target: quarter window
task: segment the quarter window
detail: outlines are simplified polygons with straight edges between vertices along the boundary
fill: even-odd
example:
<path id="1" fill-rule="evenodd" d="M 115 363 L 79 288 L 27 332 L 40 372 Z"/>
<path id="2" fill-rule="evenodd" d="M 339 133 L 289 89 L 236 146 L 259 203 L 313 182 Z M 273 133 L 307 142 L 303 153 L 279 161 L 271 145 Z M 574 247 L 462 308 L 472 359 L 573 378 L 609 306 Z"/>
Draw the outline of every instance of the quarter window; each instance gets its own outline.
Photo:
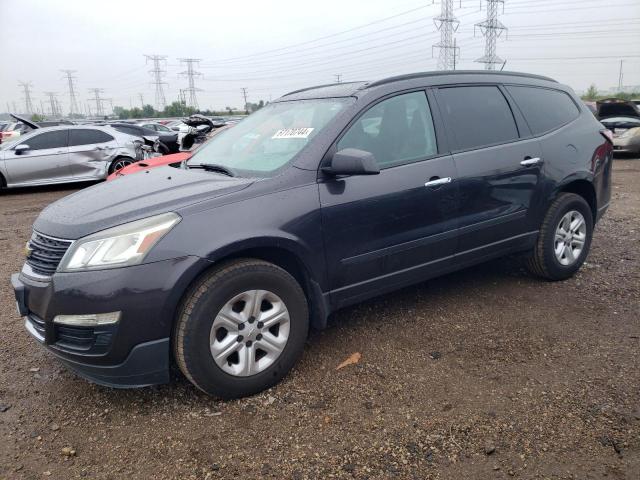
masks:
<path id="1" fill-rule="evenodd" d="M 28 145 L 31 150 L 40 150 L 67 147 L 68 130 L 55 130 L 57 131 L 45 132 L 34 136 L 24 141 L 23 144 Z"/>
<path id="2" fill-rule="evenodd" d="M 367 151 L 373 154 L 381 168 L 388 168 L 396 165 L 423 160 L 437 153 L 437 147 L 433 121 L 425 93 L 421 91 L 401 95 L 382 101 L 369 109 L 353 124 L 337 144 L 337 149 L 354 148 Z"/>
<path id="3" fill-rule="evenodd" d="M 88 145 L 95 144 L 106 143 L 112 141 L 113 137 L 103 131 L 90 129 L 70 129 L 69 145 L 72 146 Z"/>
<path id="4" fill-rule="evenodd" d="M 525 117 L 528 124 L 534 134 L 541 134 L 555 129 L 565 124 L 578 117 L 579 113 L 579 109 L 568 95 L 564 92 L 552 89 L 520 86 L 508 86 L 507 89 L 512 96 Z"/>
<path id="5" fill-rule="evenodd" d="M 508 102 L 497 86 L 465 86 L 443 88 L 439 90 L 439 101 L 446 119 L 448 128 L 455 135 L 457 149 L 462 150 L 470 149 L 512 141 L 518 139 L 518 130 Z"/>

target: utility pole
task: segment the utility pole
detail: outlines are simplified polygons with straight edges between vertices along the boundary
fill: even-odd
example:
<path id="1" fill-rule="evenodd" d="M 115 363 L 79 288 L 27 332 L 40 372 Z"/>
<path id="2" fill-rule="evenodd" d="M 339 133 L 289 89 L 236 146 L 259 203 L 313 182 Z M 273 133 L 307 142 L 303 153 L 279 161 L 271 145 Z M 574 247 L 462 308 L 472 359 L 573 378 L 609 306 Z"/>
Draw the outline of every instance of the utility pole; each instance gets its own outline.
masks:
<path id="1" fill-rule="evenodd" d="M 342 74 L 334 74 L 334 75 L 336 82 L 337 83 L 341 83 Z"/>
<path id="2" fill-rule="evenodd" d="M 9 103 L 7 100 L 6 105 L 7 109 L 7 113 L 11 112 L 11 108 Z M 14 113 L 16 113 L 15 111 Z"/>
<path id="3" fill-rule="evenodd" d="M 57 98 L 56 100 L 57 93 L 55 92 L 43 92 L 45 95 L 49 97 L 50 113 L 52 117 L 56 117 L 60 115 L 58 111 L 58 107 Z"/>
<path id="4" fill-rule="evenodd" d="M 13 107 L 14 113 L 18 113 L 18 112 L 17 109 L 18 111 L 17 105 L 15 101 L 12 101 L 12 105 Z"/>
<path id="5" fill-rule="evenodd" d="M 494 70 L 496 64 L 504 64 L 505 61 L 496 55 L 496 40 L 507 29 L 498 19 L 498 13 L 499 5 L 502 5 L 504 12 L 504 0 L 485 0 L 487 9 L 487 18 L 482 22 L 475 24 L 474 29 L 478 27 L 485 38 L 485 44 L 484 55 L 474 62 L 485 63 L 485 70 Z"/>
<path id="6" fill-rule="evenodd" d="M 459 22 L 453 13 L 453 0 L 441 0 L 441 14 L 433 19 L 437 29 L 440 31 L 440 41 L 431 48 L 439 48 L 438 62 L 437 66 L 438 70 L 455 70 L 455 66 L 457 53 L 455 40 L 452 35 L 458 30 Z"/>
<path id="7" fill-rule="evenodd" d="M 618 90 L 621 92 L 623 89 L 623 60 L 620 60 L 619 75 L 618 86 Z"/>
<path id="8" fill-rule="evenodd" d="M 244 105 L 245 113 L 249 114 L 248 113 L 248 109 L 247 98 L 248 92 L 247 94 L 247 89 L 246 87 L 242 87 L 241 90 L 243 95 L 244 101 Z"/>
<path id="9" fill-rule="evenodd" d="M 95 101 L 96 107 L 96 114 L 99 118 L 104 116 L 103 101 L 106 101 L 100 97 L 100 94 L 104 92 L 104 89 L 98 88 L 93 88 L 88 91 L 93 92 L 94 96 L 94 98 L 90 100 Z"/>
<path id="10" fill-rule="evenodd" d="M 29 114 L 34 114 L 34 108 L 32 103 L 31 94 L 31 90 L 32 86 L 31 82 L 24 82 L 20 81 L 18 85 L 23 88 L 24 93 L 25 109 L 24 113 Z"/>
<path id="11" fill-rule="evenodd" d="M 195 87 L 195 77 L 201 76 L 203 74 L 201 72 L 195 71 L 194 66 L 197 66 L 201 60 L 193 58 L 181 58 L 177 60 L 186 65 L 187 69 L 186 71 L 180 72 L 180 75 L 185 75 L 188 79 L 188 87 L 184 90 L 189 93 L 189 97 L 188 106 L 194 108 L 192 109 L 198 110 L 198 104 L 196 96 L 196 91 L 201 91 L 203 90 Z"/>
<path id="12" fill-rule="evenodd" d="M 166 102 L 163 85 L 169 85 L 162 80 L 166 71 L 161 68 L 162 64 L 166 63 L 167 55 L 145 55 L 147 62 L 152 61 L 153 63 L 153 68 L 149 71 L 153 76 L 153 83 L 155 86 L 155 105 L 157 110 L 160 111 L 165 110 Z"/>
<path id="13" fill-rule="evenodd" d="M 142 93 L 138 93 L 141 107 L 142 110 L 144 107 L 144 98 Z"/>
<path id="14" fill-rule="evenodd" d="M 72 75 L 77 71 L 73 70 L 61 70 L 62 73 L 64 73 L 67 80 L 68 85 L 69 105 L 69 114 L 71 118 L 76 114 L 80 113 L 79 111 L 78 104 L 75 91 L 74 79 L 77 78 Z"/>

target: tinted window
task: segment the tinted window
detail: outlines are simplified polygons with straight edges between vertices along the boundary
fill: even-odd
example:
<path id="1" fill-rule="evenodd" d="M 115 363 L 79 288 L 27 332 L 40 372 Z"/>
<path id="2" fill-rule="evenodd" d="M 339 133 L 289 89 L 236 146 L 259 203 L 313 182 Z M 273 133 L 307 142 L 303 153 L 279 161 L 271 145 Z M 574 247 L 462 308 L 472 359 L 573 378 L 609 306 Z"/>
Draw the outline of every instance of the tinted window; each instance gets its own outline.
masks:
<path id="1" fill-rule="evenodd" d="M 67 147 L 67 142 L 68 130 L 58 130 L 56 131 L 46 132 L 32 137 L 28 139 L 23 143 L 29 146 L 31 150 L 38 150 L 58 148 Z"/>
<path id="2" fill-rule="evenodd" d="M 127 126 L 117 125 L 112 127 L 118 130 L 118 131 L 132 135 L 140 135 L 140 133 L 139 129 L 133 126 Z"/>
<path id="3" fill-rule="evenodd" d="M 499 89 L 494 86 L 470 86 L 445 88 L 439 90 L 439 100 L 449 127 L 456 138 L 457 148 L 461 150 L 474 148 L 511 141 L 518 138 L 518 132 L 512 112 L 505 98 Z"/>
<path id="4" fill-rule="evenodd" d="M 337 149 L 354 148 L 372 152 L 381 168 L 387 168 L 400 164 L 424 159 L 437 153 L 437 146 L 433 123 L 425 92 L 414 92 L 387 99 L 377 104 L 364 113 L 349 129 L 337 145 Z"/>
<path id="5" fill-rule="evenodd" d="M 539 134 L 550 131 L 563 125 L 578 117 L 579 111 L 576 105 L 565 92 L 550 89 L 518 86 L 510 86 L 506 88 L 512 96 L 525 117 L 528 124 L 534 134 Z"/>
<path id="6" fill-rule="evenodd" d="M 71 129 L 69 135 L 69 145 L 74 146 L 94 144 L 104 143 L 112 141 L 113 137 L 102 131 L 89 129 Z"/>

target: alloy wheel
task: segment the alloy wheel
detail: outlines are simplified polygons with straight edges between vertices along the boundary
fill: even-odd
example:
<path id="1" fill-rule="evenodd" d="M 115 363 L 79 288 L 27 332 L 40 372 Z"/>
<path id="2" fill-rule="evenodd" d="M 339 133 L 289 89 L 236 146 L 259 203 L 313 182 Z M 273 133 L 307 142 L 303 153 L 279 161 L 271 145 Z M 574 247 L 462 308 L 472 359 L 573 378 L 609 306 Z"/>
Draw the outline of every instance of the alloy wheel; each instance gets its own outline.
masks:
<path id="1" fill-rule="evenodd" d="M 554 251 L 556 258 L 561 265 L 565 266 L 569 266 L 576 262 L 583 250 L 586 241 L 587 227 L 584 217 L 581 213 L 575 210 L 571 210 L 564 215 L 560 221 L 556 229 L 554 241 Z"/>

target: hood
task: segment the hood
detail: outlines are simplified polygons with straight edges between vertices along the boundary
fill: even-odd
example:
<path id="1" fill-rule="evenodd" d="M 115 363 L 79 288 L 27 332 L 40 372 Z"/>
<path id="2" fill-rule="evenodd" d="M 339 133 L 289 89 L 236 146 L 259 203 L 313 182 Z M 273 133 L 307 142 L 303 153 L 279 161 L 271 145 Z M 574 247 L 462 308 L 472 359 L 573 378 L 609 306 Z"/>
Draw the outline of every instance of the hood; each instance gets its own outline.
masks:
<path id="1" fill-rule="evenodd" d="M 39 125 L 26 119 L 14 114 L 9 115 L 17 121 L 22 123 L 26 125 L 32 129 L 37 129 L 41 128 Z"/>
<path id="2" fill-rule="evenodd" d="M 613 117 L 633 117 L 640 118 L 640 111 L 636 105 L 633 102 L 615 98 L 596 101 L 597 109 L 597 119 L 603 119 Z"/>
<path id="3" fill-rule="evenodd" d="M 34 229 L 46 235 L 66 239 L 77 239 L 92 233 L 135 220 L 170 211 L 177 212 L 187 205 L 222 196 L 244 189 L 253 183 L 253 179 L 230 177 L 200 170 L 186 170 L 169 167 L 160 167 L 144 173 L 122 177 L 117 181 L 107 182 L 85 189 L 56 201 L 44 209 L 34 223 Z"/>

